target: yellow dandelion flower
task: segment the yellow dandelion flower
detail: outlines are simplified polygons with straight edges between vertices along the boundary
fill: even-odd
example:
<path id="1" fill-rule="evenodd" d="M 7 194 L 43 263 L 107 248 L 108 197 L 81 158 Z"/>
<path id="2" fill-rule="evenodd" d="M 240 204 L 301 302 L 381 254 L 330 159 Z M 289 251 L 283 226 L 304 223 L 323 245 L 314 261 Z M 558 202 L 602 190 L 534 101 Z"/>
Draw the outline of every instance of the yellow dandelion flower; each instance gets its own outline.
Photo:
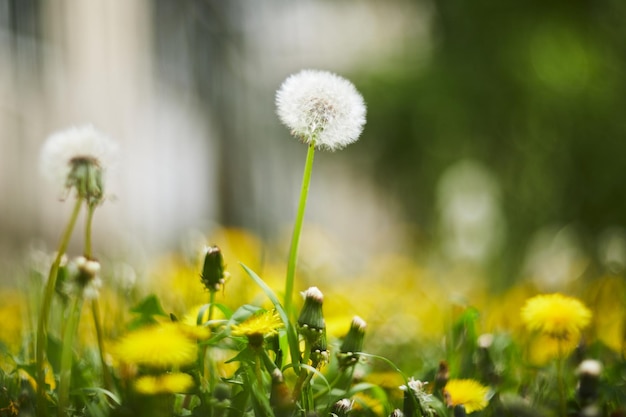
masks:
<path id="1" fill-rule="evenodd" d="M 567 340 L 563 339 L 558 339 L 546 334 L 538 334 L 531 338 L 528 343 L 528 359 L 531 364 L 538 366 L 542 366 L 553 360 L 553 359 L 566 356 L 576 348 L 578 344 L 578 339 Z"/>
<path id="2" fill-rule="evenodd" d="M 354 394 L 351 399 L 354 401 L 352 406 L 352 410 L 354 410 L 357 415 L 361 413 L 365 415 L 370 414 L 377 416 L 384 416 L 389 414 L 386 413 L 385 406 L 380 399 L 373 397 L 362 392 Z"/>
<path id="3" fill-rule="evenodd" d="M 591 311 L 579 300 L 575 298 L 565 296 L 559 293 L 538 295 L 527 300 L 521 311 L 521 317 L 527 328 L 532 331 L 536 331 L 559 339 L 567 339 L 578 336 L 581 330 L 590 323 L 592 315 Z"/>
<path id="4" fill-rule="evenodd" d="M 56 389 L 56 381 L 54 377 L 54 373 L 52 367 L 49 362 L 46 361 L 44 364 L 45 382 L 50 388 L 52 390 Z M 34 391 L 37 391 L 37 382 L 25 369 L 19 368 L 18 373 L 22 380 L 27 381 L 28 383 Z"/>
<path id="5" fill-rule="evenodd" d="M 187 393 L 194 386 L 194 380 L 190 375 L 179 372 L 155 376 L 149 375 L 139 377 L 134 384 L 135 391 L 141 394 L 150 395 L 170 393 Z"/>
<path id="6" fill-rule="evenodd" d="M 113 353 L 121 362 L 158 368 L 164 368 L 187 365 L 193 363 L 197 358 L 197 342 L 186 333 L 174 322 L 141 328 L 126 335 L 113 347 Z"/>
<path id="7" fill-rule="evenodd" d="M 467 414 L 484 409 L 488 404 L 488 397 L 489 388 L 482 385 L 477 381 L 470 379 L 450 379 L 444 388 L 444 392 L 446 400 L 448 406 L 455 407 L 459 405 L 463 405 Z"/>
<path id="8" fill-rule="evenodd" d="M 276 334 L 279 328 L 283 326 L 281 319 L 276 311 L 265 311 L 253 315 L 243 322 L 237 325 L 232 326 L 231 333 L 234 336 L 245 336 L 250 337 L 267 336 Z"/>

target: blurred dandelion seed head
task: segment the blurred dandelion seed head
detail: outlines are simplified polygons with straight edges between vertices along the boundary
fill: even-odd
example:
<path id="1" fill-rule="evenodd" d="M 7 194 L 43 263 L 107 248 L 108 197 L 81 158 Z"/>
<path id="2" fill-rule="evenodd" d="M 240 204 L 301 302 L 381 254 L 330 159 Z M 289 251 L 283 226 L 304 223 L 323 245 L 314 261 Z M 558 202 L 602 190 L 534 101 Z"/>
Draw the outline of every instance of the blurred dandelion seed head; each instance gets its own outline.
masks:
<path id="1" fill-rule="evenodd" d="M 79 126 L 55 133 L 48 137 L 41 150 L 40 159 L 40 170 L 45 177 L 60 190 L 75 187 L 80 194 L 86 191 L 90 194 L 80 196 L 100 201 L 102 197 L 102 174 L 113 165 L 118 148 L 117 144 L 91 125 Z M 81 180 L 90 182 L 88 190 L 82 189 Z M 89 175 L 89 180 L 83 177 Z"/>
<path id="2" fill-rule="evenodd" d="M 366 121 L 366 108 L 363 98 L 352 83 L 346 79 L 331 72 L 316 70 L 303 70 L 298 73 L 291 75 L 285 80 L 276 93 L 277 114 L 284 125 L 291 129 L 291 134 L 308 144 L 314 143 L 317 148 L 334 151 L 341 149 L 358 140 Z"/>
<path id="3" fill-rule="evenodd" d="M 578 337 L 582 329 L 589 325 L 592 317 L 592 313 L 580 300 L 557 293 L 545 294 L 538 295 L 527 300 L 521 311 L 521 317 L 527 328 L 531 331 L 535 331 L 549 336 L 555 338 L 568 340 Z"/>
<path id="4" fill-rule="evenodd" d="M 450 407 L 455 407 L 460 405 L 464 406 L 467 414 L 484 409 L 488 404 L 488 398 L 489 388 L 472 379 L 450 379 L 444 388 L 444 393 L 447 404 Z"/>

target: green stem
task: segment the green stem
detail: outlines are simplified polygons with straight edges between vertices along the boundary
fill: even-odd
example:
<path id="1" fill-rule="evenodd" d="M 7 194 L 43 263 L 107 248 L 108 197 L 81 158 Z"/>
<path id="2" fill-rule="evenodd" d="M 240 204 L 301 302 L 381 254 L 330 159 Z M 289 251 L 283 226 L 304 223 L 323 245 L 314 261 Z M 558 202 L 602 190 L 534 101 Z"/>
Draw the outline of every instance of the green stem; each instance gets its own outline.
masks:
<path id="1" fill-rule="evenodd" d="M 303 388 L 308 376 L 308 370 L 305 368 L 301 368 L 299 376 L 294 386 L 293 393 L 293 400 L 296 401 L 302 396 L 303 397 Z M 305 340 L 305 344 L 304 348 L 303 357 L 301 363 L 307 366 L 310 358 L 311 345 L 308 340 Z M 308 403 L 305 398 L 302 398 L 302 403 L 308 411 Z"/>
<path id="2" fill-rule="evenodd" d="M 209 353 L 209 345 L 204 345 L 201 349 L 201 369 L 204 373 L 204 378 L 208 381 L 209 385 L 210 392 L 213 392 L 217 381 L 216 374 L 216 368 L 212 357 Z M 210 291 L 210 295 L 208 316 L 208 320 L 209 324 L 213 318 L 214 313 L 215 295 L 216 291 Z M 212 326 L 210 330 L 213 330 Z"/>
<path id="3" fill-rule="evenodd" d="M 562 344 L 561 340 L 557 340 L 558 347 L 557 370 L 557 378 L 559 397 L 559 401 L 561 416 L 565 417 L 567 416 L 566 395 L 566 391 L 564 377 L 563 373 L 564 359 L 564 353 L 562 348 Z"/>
<path id="4" fill-rule="evenodd" d="M 294 226 L 289 254 L 286 279 L 284 301 L 284 309 L 288 315 L 291 313 L 292 303 L 292 296 L 293 292 L 295 275 L 299 241 L 302 228 L 308 193 L 314 158 L 315 146 L 314 142 L 309 145 L 305 165 L 302 182 L 298 209 Z"/>
<path id="5" fill-rule="evenodd" d="M 43 416 L 47 415 L 45 379 L 45 354 L 47 347 L 47 337 L 48 323 L 52 300 L 54 294 L 58 272 L 62 258 L 67 248 L 83 202 L 83 198 L 77 198 L 73 211 L 60 241 L 56 257 L 50 269 L 38 321 L 36 348 L 37 376 L 37 386 L 38 414 Z"/>
<path id="6" fill-rule="evenodd" d="M 110 373 L 106 363 L 104 351 L 104 338 L 101 323 L 99 303 L 98 299 L 94 298 L 92 301 L 92 314 L 94 322 L 99 350 L 99 358 L 101 363 L 104 386 L 105 389 L 110 390 L 112 386 L 112 381 Z"/>
<path id="7" fill-rule="evenodd" d="M 215 291 L 210 291 L 209 309 L 208 314 L 208 321 L 210 322 L 213 318 L 214 309 L 215 299 Z"/>
<path id="8" fill-rule="evenodd" d="M 100 311 L 98 299 L 94 298 L 91 303 L 92 309 L 92 313 L 97 339 L 100 363 L 101 363 L 104 385 L 104 389 L 109 389 L 112 385 L 111 377 L 106 363 L 104 351 L 104 341 L 103 332 L 101 324 Z M 92 259 L 92 231 L 93 217 L 97 204 L 88 204 L 88 208 L 85 229 L 84 256 L 88 259 Z"/>
<path id="9" fill-rule="evenodd" d="M 71 308 L 67 323 L 64 331 L 61 358 L 60 378 L 58 392 L 58 416 L 63 417 L 67 415 L 67 408 L 69 404 L 69 398 L 73 357 L 73 347 L 80 319 L 83 301 L 82 294 L 77 294 Z"/>
<path id="10" fill-rule="evenodd" d="M 87 259 L 91 259 L 92 255 L 92 224 L 93 216 L 95 211 L 96 205 L 94 204 L 88 204 L 88 208 L 87 215 L 85 231 L 84 255 Z"/>

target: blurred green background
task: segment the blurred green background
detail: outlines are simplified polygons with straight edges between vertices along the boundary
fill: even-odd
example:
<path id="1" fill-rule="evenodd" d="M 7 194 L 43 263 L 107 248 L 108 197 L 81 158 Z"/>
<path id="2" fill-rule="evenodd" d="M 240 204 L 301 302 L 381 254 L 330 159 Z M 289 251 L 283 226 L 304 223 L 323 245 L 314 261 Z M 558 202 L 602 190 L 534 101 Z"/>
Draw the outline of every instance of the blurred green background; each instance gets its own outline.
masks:
<path id="1" fill-rule="evenodd" d="M 547 225 L 569 225 L 574 227 L 583 251 L 600 263 L 607 256 L 598 246 L 616 226 L 622 227 L 626 220 L 626 200 L 624 196 L 626 123 L 622 114 L 626 108 L 626 32 L 620 22 L 626 14 L 626 4 L 618 1 L 509 2 L 498 4 L 488 1 L 465 2 L 434 1 L 433 6 L 433 47 L 431 59 L 426 63 L 407 60 L 375 75 L 360 79 L 370 109 L 363 149 L 374 159 L 376 180 L 403 201 L 406 215 L 421 225 L 420 236 L 429 241 L 437 236 L 438 213 L 432 204 L 437 198 L 438 179 L 447 168 L 461 159 L 469 158 L 482 164 L 499 184 L 499 199 L 506 226 L 506 235 L 492 264 L 495 274 L 505 281 L 518 276 L 526 249 L 536 231 Z"/>

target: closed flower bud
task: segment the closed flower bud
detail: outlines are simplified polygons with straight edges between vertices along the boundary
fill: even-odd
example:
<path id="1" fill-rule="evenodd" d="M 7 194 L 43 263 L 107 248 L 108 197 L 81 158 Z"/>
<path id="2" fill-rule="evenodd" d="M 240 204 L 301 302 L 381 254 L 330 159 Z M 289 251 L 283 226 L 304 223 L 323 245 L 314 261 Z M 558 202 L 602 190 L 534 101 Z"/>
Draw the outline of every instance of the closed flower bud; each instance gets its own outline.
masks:
<path id="1" fill-rule="evenodd" d="M 225 272 L 225 267 L 221 251 L 218 246 L 205 247 L 205 255 L 201 277 L 201 281 L 208 290 L 213 292 L 218 291 L 225 282 L 227 276 L 227 272 Z"/>
<path id="2" fill-rule="evenodd" d="M 302 293 L 304 299 L 304 304 L 299 316 L 298 321 L 299 331 L 308 342 L 313 344 L 321 337 L 324 332 L 326 327 L 322 309 L 323 299 L 323 293 L 316 287 L 311 287 Z"/>
<path id="3" fill-rule="evenodd" d="M 334 403 L 331 409 L 331 413 L 338 417 L 346 417 L 352 409 L 353 403 L 351 400 L 344 398 Z"/>
<path id="4" fill-rule="evenodd" d="M 348 366 L 357 362 L 358 358 L 358 353 L 362 351 L 364 337 L 367 324 L 364 320 L 357 316 L 356 315 L 353 319 L 349 330 L 341 345 L 338 355 L 341 366 Z"/>
<path id="5" fill-rule="evenodd" d="M 327 347 L 327 338 L 325 328 L 321 335 L 311 346 L 311 360 L 313 368 L 317 368 L 329 362 L 329 353 Z"/>
<path id="6" fill-rule="evenodd" d="M 79 256 L 72 261 L 68 266 L 68 275 L 69 280 L 66 284 L 69 293 L 76 293 L 80 294 L 87 299 L 96 299 L 99 295 L 99 290 L 102 284 L 101 280 L 99 276 L 100 270 L 100 264 L 98 261 L 89 259 L 83 256 Z"/>
<path id="7" fill-rule="evenodd" d="M 295 404 L 290 389 L 284 380 L 282 372 L 276 368 L 271 372 L 272 381 L 270 399 L 270 403 L 274 410 L 276 416 L 287 416 L 292 414 Z"/>
<path id="8" fill-rule="evenodd" d="M 404 413 L 399 409 L 394 409 L 390 415 L 390 417 L 404 417 Z"/>
<path id="9" fill-rule="evenodd" d="M 596 360 L 588 359 L 583 361 L 582 361 L 577 370 L 577 374 L 579 378 L 577 392 L 578 397 L 583 405 L 587 405 L 594 402 L 598 398 L 599 381 L 602 370 L 602 363 Z"/>

